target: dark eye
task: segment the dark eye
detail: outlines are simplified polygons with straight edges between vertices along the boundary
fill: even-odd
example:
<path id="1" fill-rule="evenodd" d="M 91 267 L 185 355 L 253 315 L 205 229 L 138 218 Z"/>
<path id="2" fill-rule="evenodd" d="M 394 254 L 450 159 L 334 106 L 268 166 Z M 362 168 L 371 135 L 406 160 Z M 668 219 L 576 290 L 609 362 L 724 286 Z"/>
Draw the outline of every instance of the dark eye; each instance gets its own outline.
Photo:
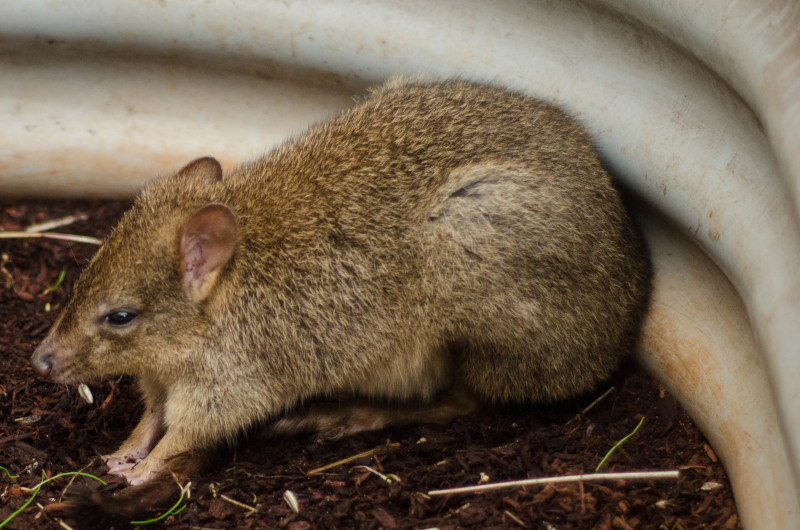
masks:
<path id="1" fill-rule="evenodd" d="M 109 313 L 103 318 L 110 326 L 118 328 L 125 327 L 132 323 L 137 316 L 135 312 L 127 310 L 120 310 Z"/>

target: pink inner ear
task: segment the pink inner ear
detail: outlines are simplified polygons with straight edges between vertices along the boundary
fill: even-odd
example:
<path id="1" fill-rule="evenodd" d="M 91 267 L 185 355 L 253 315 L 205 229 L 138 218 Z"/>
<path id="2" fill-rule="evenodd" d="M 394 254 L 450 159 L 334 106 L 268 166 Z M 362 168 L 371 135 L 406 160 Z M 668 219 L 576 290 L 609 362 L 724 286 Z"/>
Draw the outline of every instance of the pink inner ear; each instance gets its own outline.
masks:
<path id="1" fill-rule="evenodd" d="M 184 270 L 184 283 L 192 290 L 206 295 L 211 286 L 209 280 L 213 280 L 212 274 L 222 267 L 231 257 L 235 248 L 237 236 L 237 222 L 233 213 L 228 207 L 221 204 L 211 204 L 200 209 L 188 220 L 183 229 L 180 245 L 180 249 Z"/>
<path id="2" fill-rule="evenodd" d="M 196 237 L 192 239 L 192 235 L 186 235 L 184 241 L 184 247 L 185 247 L 183 260 L 184 262 L 185 274 L 195 281 L 200 277 L 202 266 L 205 262 L 204 249 L 206 242 L 201 239 Z"/>

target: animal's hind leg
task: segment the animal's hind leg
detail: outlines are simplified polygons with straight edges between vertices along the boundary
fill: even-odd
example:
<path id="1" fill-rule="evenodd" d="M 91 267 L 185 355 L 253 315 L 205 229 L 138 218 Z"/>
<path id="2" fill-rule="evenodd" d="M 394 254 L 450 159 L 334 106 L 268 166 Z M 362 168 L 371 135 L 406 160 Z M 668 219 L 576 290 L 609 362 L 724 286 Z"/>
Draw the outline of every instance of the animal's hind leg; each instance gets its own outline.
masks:
<path id="1" fill-rule="evenodd" d="M 376 430 L 395 425 L 422 423 L 447 424 L 455 418 L 472 412 L 478 407 L 478 397 L 459 382 L 453 386 L 448 392 L 435 401 L 423 404 L 378 405 L 361 400 L 355 400 L 333 403 L 313 403 L 306 406 L 304 411 L 293 413 L 275 422 L 270 428 L 271 434 L 292 434 L 314 432 L 325 438 L 334 439 L 339 438 L 363 431 Z"/>

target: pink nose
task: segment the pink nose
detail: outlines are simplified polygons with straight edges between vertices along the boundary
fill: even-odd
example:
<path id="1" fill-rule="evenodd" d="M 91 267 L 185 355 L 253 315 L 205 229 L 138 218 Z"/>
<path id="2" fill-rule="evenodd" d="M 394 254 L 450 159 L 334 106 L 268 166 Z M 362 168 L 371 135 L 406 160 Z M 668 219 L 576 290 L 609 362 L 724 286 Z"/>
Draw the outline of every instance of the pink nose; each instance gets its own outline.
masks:
<path id="1" fill-rule="evenodd" d="M 35 372 L 42 377 L 46 377 L 50 375 L 53 366 L 54 350 L 50 341 L 45 339 L 33 353 L 31 361 Z"/>

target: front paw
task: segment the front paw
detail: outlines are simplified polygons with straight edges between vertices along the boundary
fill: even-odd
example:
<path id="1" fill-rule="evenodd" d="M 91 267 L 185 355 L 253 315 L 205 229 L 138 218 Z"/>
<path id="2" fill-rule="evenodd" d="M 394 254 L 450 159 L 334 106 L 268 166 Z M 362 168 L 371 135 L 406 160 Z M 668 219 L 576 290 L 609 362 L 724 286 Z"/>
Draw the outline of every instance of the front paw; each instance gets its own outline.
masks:
<path id="1" fill-rule="evenodd" d="M 123 478 L 132 486 L 146 482 L 156 474 L 161 467 L 158 463 L 145 458 L 146 455 L 132 454 L 127 454 L 118 452 L 111 455 L 105 455 L 101 457 L 105 460 L 109 473 Z"/>
<path id="2" fill-rule="evenodd" d="M 128 451 L 121 450 L 109 455 L 102 455 L 101 457 L 105 462 L 109 473 L 116 475 L 123 476 L 139 463 L 147 456 L 147 452 L 143 451 Z"/>
<path id="3" fill-rule="evenodd" d="M 162 461 L 156 460 L 151 458 L 147 458 L 132 466 L 128 469 L 117 474 L 125 479 L 131 486 L 135 486 L 147 482 L 156 476 L 161 471 L 164 466 Z"/>
<path id="4" fill-rule="evenodd" d="M 109 459 L 106 463 L 108 471 L 111 475 L 123 476 L 131 470 L 136 466 L 138 462 L 134 461 L 128 461 L 117 459 Z"/>

